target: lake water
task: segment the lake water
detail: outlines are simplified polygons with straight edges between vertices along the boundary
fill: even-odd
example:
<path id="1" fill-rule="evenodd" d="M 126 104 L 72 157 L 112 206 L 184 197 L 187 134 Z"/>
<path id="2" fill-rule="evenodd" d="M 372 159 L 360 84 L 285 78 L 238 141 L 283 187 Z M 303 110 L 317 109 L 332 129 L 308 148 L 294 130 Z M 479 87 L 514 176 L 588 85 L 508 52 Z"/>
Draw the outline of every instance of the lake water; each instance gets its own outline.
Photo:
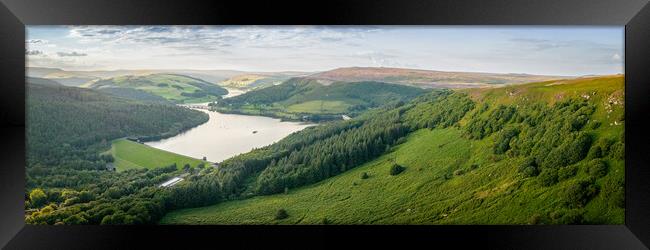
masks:
<path id="1" fill-rule="evenodd" d="M 156 148 L 200 159 L 205 156 L 209 162 L 219 162 L 242 153 L 248 152 L 255 148 L 266 146 L 278 141 L 292 133 L 314 125 L 297 122 L 284 122 L 279 119 L 259 116 L 253 116 L 233 114 L 224 114 L 217 112 L 198 109 L 209 114 L 209 121 L 176 136 L 158 141 L 148 142 L 145 144 Z"/>

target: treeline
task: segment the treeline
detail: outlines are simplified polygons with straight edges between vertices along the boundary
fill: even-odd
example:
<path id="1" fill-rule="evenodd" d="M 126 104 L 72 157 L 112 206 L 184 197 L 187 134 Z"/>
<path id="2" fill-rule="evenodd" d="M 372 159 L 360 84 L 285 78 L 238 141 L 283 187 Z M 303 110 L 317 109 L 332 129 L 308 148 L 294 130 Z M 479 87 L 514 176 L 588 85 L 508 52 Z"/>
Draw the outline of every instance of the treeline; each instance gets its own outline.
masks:
<path id="1" fill-rule="evenodd" d="M 367 121 L 364 125 L 356 128 L 343 131 L 328 138 L 314 143 L 298 150 L 294 150 L 290 154 L 268 164 L 257 179 L 257 185 L 256 189 L 258 194 L 269 194 L 281 192 L 285 189 L 301 186 L 319 181 L 337 175 L 378 156 L 384 153 L 400 138 L 406 135 L 410 131 L 400 123 L 399 114 L 396 110 Z"/>
<path id="2" fill-rule="evenodd" d="M 187 179 L 172 187 L 160 189 L 159 184 L 185 170 L 178 170 L 178 166 L 172 165 L 151 170 L 145 169 L 130 170 L 118 173 L 112 172 L 105 172 L 95 179 L 96 184 L 83 186 L 82 191 L 69 188 L 57 189 L 46 189 L 36 188 L 31 191 L 26 206 L 27 213 L 26 222 L 30 224 L 47 224 L 51 225 L 64 224 L 151 224 L 155 223 L 170 210 L 191 207 L 203 206 L 215 203 L 222 199 L 220 188 L 214 177 L 204 177 L 212 174 L 212 168 L 201 167 L 189 170 Z M 29 209 L 33 207 L 39 209 Z"/>
<path id="3" fill-rule="evenodd" d="M 318 141 L 323 140 L 340 133 L 363 126 L 364 122 L 358 118 L 354 120 L 331 123 L 321 126 L 309 127 L 301 131 L 291 134 L 278 142 L 273 144 L 226 160 L 221 164 L 218 172 L 218 176 L 223 189 L 223 193 L 229 197 L 234 198 L 240 195 L 254 195 L 256 190 L 245 182 L 266 168 L 273 160 L 277 160 Z"/>

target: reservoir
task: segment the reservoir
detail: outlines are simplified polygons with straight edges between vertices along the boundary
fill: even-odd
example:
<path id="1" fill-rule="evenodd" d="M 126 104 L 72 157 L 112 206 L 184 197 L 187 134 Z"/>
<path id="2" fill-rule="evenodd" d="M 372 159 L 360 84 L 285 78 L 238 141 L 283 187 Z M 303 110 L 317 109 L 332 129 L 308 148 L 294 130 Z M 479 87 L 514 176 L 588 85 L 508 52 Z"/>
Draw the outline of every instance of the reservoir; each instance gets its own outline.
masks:
<path id="1" fill-rule="evenodd" d="M 217 112 L 200 109 L 196 109 L 209 114 L 209 121 L 185 132 L 170 138 L 144 143 L 147 145 L 160 149 L 199 159 L 206 157 L 206 160 L 212 162 L 220 162 L 236 155 L 248 152 L 255 148 L 266 146 L 278 141 L 292 133 L 314 125 L 300 122 L 286 122 L 278 119 L 260 116 L 254 116 L 234 114 L 224 114 Z"/>

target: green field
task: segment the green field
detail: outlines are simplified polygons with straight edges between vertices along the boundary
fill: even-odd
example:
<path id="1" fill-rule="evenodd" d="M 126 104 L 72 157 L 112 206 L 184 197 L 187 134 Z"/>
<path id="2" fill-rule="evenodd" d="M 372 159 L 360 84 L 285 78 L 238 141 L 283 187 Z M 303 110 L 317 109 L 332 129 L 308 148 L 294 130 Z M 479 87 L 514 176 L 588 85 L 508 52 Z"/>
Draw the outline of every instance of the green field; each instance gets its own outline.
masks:
<path id="1" fill-rule="evenodd" d="M 130 88 L 146 92 L 147 93 L 162 97 L 169 101 L 176 103 L 199 103 L 219 100 L 221 96 L 227 94 L 227 90 L 212 83 L 207 82 L 200 79 L 182 75 L 170 74 L 153 74 L 141 76 L 122 76 L 109 79 L 99 80 L 88 87 L 97 89 L 114 88 Z"/>
<path id="2" fill-rule="evenodd" d="M 344 101 L 330 101 L 316 100 L 314 101 L 310 101 L 297 104 L 291 105 L 287 107 L 287 111 L 293 113 L 315 113 L 330 114 L 345 113 L 351 105 Z"/>
<path id="3" fill-rule="evenodd" d="M 534 113 L 521 106 L 542 102 L 550 105 L 567 100 L 585 100 L 596 108 L 582 131 L 592 137 L 596 146 L 603 139 L 622 142 L 623 127 L 623 77 L 617 76 L 565 81 L 528 84 L 513 87 L 464 90 L 477 104 L 475 109 L 464 116 L 459 125 L 447 128 L 420 129 L 410 134 L 402 144 L 392 147 L 389 152 L 369 162 L 317 183 L 289 190 L 285 193 L 224 202 L 213 206 L 180 210 L 169 213 L 161 220 L 161 224 L 431 224 L 569 224 L 576 223 L 601 224 L 624 224 L 624 209 L 621 204 L 625 162 L 611 151 L 601 157 L 607 167 L 603 175 L 594 174 L 589 157 L 573 164 L 556 168 L 560 177 L 550 185 L 545 183 L 547 168 L 541 175 L 525 176 L 521 170 L 526 158 L 513 153 L 501 154 L 493 153 L 502 133 L 493 133 L 479 139 L 470 139 L 467 125 L 489 117 L 502 104 L 522 110 L 521 121 Z M 395 163 L 407 169 L 396 176 L 389 175 L 389 169 Z M 276 219 L 275 215 L 282 208 L 290 215 L 284 219 Z M 519 126 L 530 134 L 533 128 L 524 128 L 521 122 L 514 122 L 509 126 Z M 577 194 L 580 199 L 589 199 L 577 203 L 571 194 Z M 423 113 L 429 106 L 419 105 Z M 539 116 L 552 119 L 550 113 Z M 552 121 L 547 119 L 546 124 L 552 125 Z M 592 184 L 581 186 L 584 181 Z M 511 142 L 511 148 L 519 146 Z M 365 172 L 369 178 L 361 178 Z M 569 118 L 556 116 L 560 120 Z"/>
<path id="4" fill-rule="evenodd" d="M 205 163 L 204 161 L 166 151 L 158 149 L 139 143 L 124 139 L 120 139 L 113 142 L 111 148 L 110 152 L 113 156 L 115 160 L 115 165 L 118 171 L 121 171 L 129 169 L 146 168 L 150 169 L 172 165 L 175 163 L 180 168 L 189 163 L 191 167 L 195 167 L 201 163 Z"/>

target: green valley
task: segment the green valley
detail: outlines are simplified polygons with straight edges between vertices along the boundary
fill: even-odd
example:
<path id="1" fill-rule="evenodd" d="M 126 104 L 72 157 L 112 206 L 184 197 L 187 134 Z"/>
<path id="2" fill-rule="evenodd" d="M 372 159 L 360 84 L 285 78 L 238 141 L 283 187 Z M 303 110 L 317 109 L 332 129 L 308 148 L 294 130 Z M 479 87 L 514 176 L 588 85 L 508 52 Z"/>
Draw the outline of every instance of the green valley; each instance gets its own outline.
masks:
<path id="1" fill-rule="evenodd" d="M 318 182 L 297 188 L 288 184 L 291 179 L 278 176 L 278 184 L 285 183 L 283 188 L 268 195 L 224 202 L 213 206 L 180 210 L 169 213 L 160 222 L 164 224 L 619 224 L 624 222 L 623 100 L 623 76 L 612 76 L 536 83 L 502 88 L 487 88 L 464 90 L 454 94 L 425 95 L 398 109 L 403 124 L 412 128 L 412 132 L 376 159 Z M 298 160 L 278 161 L 288 166 L 269 165 L 252 185 L 266 185 L 269 168 L 287 169 L 284 174 L 293 174 L 308 166 L 296 167 Z M 465 106 L 467 98 L 476 104 L 467 113 L 454 111 Z M 394 176 L 389 172 L 396 165 L 405 170 Z M 280 209 L 288 215 L 281 219 L 275 216 Z"/>
<path id="2" fill-rule="evenodd" d="M 626 174 L 626 122 L 631 122 L 626 101 L 624 27 L 540 27 L 304 25 L 152 25 L 27 26 L 25 32 L 25 148 L 24 223 L 30 225 L 535 225 L 621 225 L 630 220 L 626 186 L 633 184 Z M 21 125 L 14 111 L 7 113 L 12 125 Z M 22 93 L 13 87 L 8 93 Z"/>

